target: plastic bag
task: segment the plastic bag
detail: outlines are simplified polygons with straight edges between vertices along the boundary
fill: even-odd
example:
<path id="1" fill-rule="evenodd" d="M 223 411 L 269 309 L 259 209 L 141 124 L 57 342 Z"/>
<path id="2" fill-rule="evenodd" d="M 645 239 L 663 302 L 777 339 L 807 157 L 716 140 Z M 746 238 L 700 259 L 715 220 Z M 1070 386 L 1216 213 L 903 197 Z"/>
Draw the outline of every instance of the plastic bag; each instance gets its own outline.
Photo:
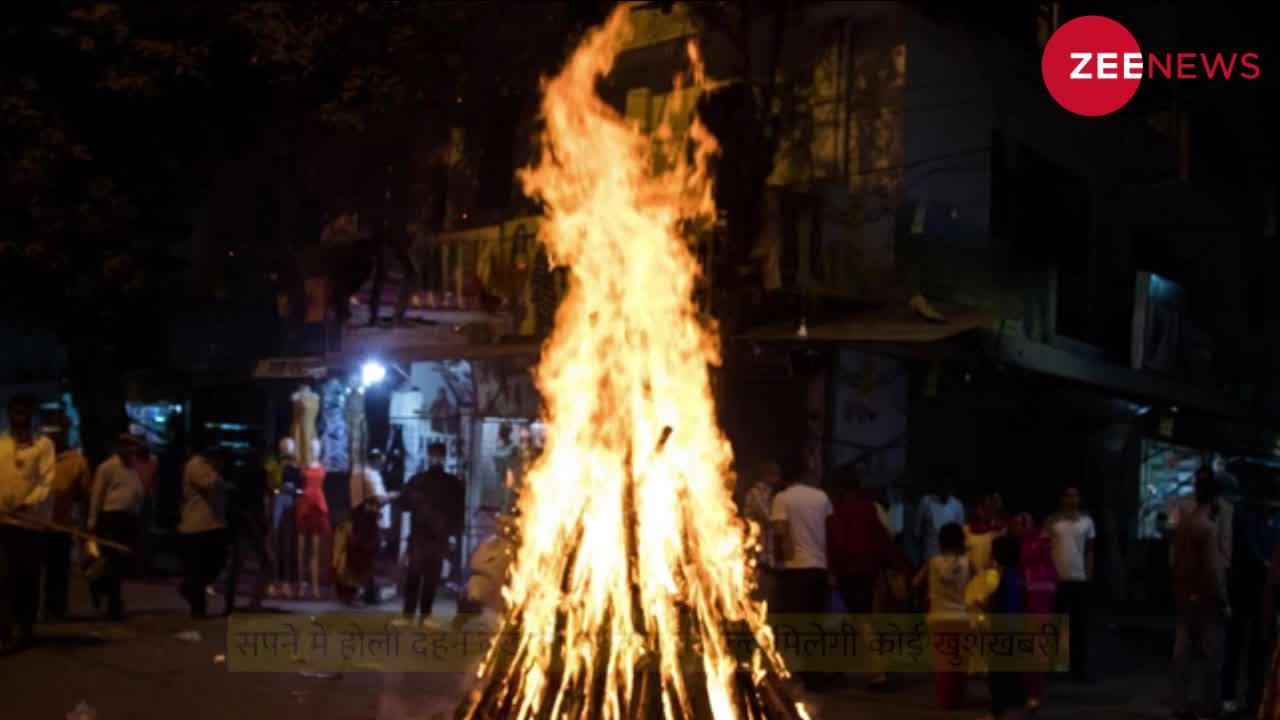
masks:
<path id="1" fill-rule="evenodd" d="M 90 580 L 95 580 L 101 578 L 106 573 L 107 565 L 106 559 L 103 555 L 96 541 L 89 540 L 85 542 L 82 562 L 84 575 Z"/>
<path id="2" fill-rule="evenodd" d="M 965 604 L 970 610 L 981 611 L 986 608 L 991 597 L 998 587 L 1000 579 L 999 571 L 995 569 L 989 569 L 975 575 L 965 588 Z"/>

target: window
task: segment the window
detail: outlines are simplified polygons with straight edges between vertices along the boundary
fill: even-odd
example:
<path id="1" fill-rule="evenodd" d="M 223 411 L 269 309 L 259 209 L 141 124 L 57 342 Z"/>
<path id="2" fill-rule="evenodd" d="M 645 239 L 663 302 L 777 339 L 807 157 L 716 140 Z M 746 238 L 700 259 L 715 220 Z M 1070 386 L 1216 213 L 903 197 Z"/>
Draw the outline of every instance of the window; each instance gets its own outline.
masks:
<path id="1" fill-rule="evenodd" d="M 518 127 L 521 105 L 519 98 L 500 98 L 495 100 L 486 121 L 477 128 L 482 135 L 473 146 L 476 152 L 476 203 L 478 207 L 488 209 L 509 207 L 514 193 L 514 178 L 515 132 L 513 128 Z"/>
<path id="2" fill-rule="evenodd" d="M 1040 2 L 1037 18 L 1037 40 L 1039 48 L 1044 48 L 1052 34 L 1061 25 L 1061 4 L 1057 2 Z"/>
<path id="3" fill-rule="evenodd" d="M 1092 262 L 1092 198 L 1088 181 L 1026 146 L 1018 146 L 1010 193 L 1014 202 L 1013 215 L 1014 225 L 1011 246 L 1017 256 L 1026 262 L 1057 267 L 1058 283 L 1056 328 L 1059 334 L 1086 342 L 1094 342 L 1090 319 Z"/>

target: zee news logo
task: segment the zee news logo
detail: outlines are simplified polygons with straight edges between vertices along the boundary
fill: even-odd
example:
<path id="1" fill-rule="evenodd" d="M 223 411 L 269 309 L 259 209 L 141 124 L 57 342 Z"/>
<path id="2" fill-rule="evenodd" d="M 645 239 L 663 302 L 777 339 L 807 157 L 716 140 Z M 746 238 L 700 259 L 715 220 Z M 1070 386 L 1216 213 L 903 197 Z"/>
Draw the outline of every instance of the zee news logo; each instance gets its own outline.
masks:
<path id="1" fill-rule="evenodd" d="M 1261 76 L 1258 52 L 1248 51 L 1143 53 L 1133 35 L 1120 23 L 1102 16 L 1083 16 L 1060 26 L 1045 46 L 1041 64 L 1043 78 L 1050 95 L 1064 108 L 1077 115 L 1093 117 L 1107 115 L 1123 107 L 1135 94 L 1142 79 L 1206 80 L 1210 81 L 1253 80 Z"/>

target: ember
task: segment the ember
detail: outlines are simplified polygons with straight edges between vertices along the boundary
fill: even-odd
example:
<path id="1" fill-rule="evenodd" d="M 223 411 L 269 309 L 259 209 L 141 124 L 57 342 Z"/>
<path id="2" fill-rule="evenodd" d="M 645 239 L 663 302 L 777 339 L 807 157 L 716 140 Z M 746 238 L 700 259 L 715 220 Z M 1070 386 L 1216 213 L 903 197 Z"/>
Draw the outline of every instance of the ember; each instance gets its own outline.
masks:
<path id="1" fill-rule="evenodd" d="M 716 216 L 706 164 L 717 143 L 696 119 L 685 137 L 675 137 L 668 126 L 647 137 L 602 100 L 595 90 L 631 29 L 625 4 L 583 42 L 560 74 L 544 83 L 542 155 L 538 163 L 520 174 L 526 192 L 542 201 L 546 217 L 541 237 L 555 261 L 570 268 L 570 287 L 536 373 L 551 430 L 545 451 L 530 473 L 520 500 L 519 545 L 504 595 L 507 609 L 500 630 L 510 642 L 497 642 L 478 671 L 479 683 L 462 705 L 463 716 L 480 718 L 805 717 L 804 707 L 785 698 L 778 681 L 786 674 L 765 621 L 764 604 L 753 601 L 748 549 L 755 537 L 737 516 L 731 500 L 731 449 L 716 423 L 708 366 L 719 361 L 718 342 L 692 300 L 700 269 L 685 236 Z M 755 639 L 745 651 L 733 651 L 726 636 L 731 630 Z M 692 83 L 706 85 L 696 49 L 689 46 Z"/>

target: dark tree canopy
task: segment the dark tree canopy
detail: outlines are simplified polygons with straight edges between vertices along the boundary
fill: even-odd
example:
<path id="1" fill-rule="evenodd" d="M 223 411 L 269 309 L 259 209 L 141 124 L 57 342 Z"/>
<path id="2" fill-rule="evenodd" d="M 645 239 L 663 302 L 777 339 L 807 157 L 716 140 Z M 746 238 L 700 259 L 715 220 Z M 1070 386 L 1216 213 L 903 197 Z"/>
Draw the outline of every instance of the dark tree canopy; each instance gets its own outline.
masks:
<path id="1" fill-rule="evenodd" d="M 580 19 L 567 3 L 389 1 L 337 3 L 318 0 L 222 0 L 82 2 L 54 0 L 6 7 L 0 55 L 0 280 L 10 310 L 57 329 L 69 349 L 73 385 L 93 396 L 93 386 L 119 385 L 119 373 L 134 362 L 111 352 L 140 338 L 157 346 L 139 356 L 166 357 L 163 317 L 175 296 L 188 297 L 188 306 L 227 301 L 208 286 L 188 283 L 186 244 L 196 230 L 211 187 L 243 153 L 288 153 L 316 214 L 326 216 L 358 208 L 389 233 L 378 241 L 395 247 L 408 219 L 412 178 L 462 120 L 484 114 L 488 100 L 535 93 L 538 77 L 558 63 Z M 149 316 L 150 337 L 134 338 L 138 311 Z"/>

